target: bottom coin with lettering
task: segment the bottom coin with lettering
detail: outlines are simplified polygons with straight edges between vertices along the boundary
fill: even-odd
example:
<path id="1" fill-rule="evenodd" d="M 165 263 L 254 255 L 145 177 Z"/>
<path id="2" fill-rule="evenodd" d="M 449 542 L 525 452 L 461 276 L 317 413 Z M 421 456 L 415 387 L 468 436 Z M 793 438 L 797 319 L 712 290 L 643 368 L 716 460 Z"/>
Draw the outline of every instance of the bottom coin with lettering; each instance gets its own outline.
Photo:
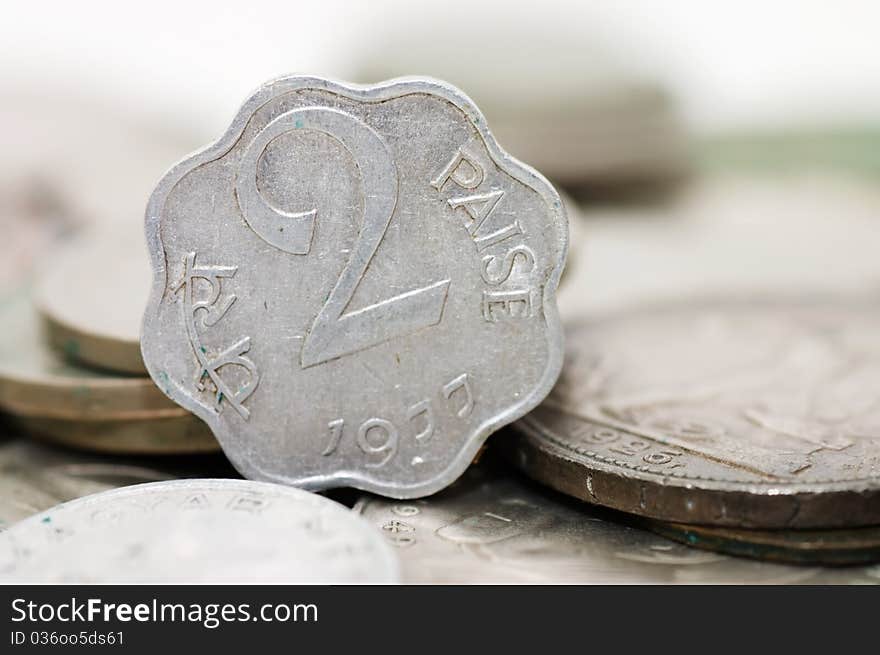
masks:
<path id="1" fill-rule="evenodd" d="M 757 584 L 880 583 L 880 567 L 859 567 L 833 570 L 756 561 L 693 549 L 626 523 L 630 517 L 580 503 L 532 483 L 489 462 L 473 466 L 454 486 L 430 498 L 403 502 L 365 495 L 355 507 L 399 552 L 403 582 L 421 584 L 524 583 L 547 584 L 646 583 L 750 583 Z"/>
<path id="2" fill-rule="evenodd" d="M 868 563 L 880 560 L 880 527 L 868 527 L 845 529 L 821 530 L 745 530 L 707 526 L 696 526 L 655 521 L 644 521 L 644 527 L 664 536 L 697 548 L 753 558 L 783 562 L 843 565 Z"/>
<path id="3" fill-rule="evenodd" d="M 90 494 L 136 484 L 181 478 L 206 477 L 238 477 L 227 461 L 220 454 L 159 458 L 109 456 L 58 448 L 25 438 L 14 438 L 0 442 L 0 531 L 19 521 L 64 502 Z"/>
<path id="4" fill-rule="evenodd" d="M 239 480 L 183 480 L 142 484 L 91 495 L 64 504 L 20 522 L 0 534 L 0 582 L 35 583 L 268 583 L 307 584 L 392 583 L 397 581 L 397 564 L 393 551 L 367 523 L 340 504 L 315 494 L 280 485 Z"/>

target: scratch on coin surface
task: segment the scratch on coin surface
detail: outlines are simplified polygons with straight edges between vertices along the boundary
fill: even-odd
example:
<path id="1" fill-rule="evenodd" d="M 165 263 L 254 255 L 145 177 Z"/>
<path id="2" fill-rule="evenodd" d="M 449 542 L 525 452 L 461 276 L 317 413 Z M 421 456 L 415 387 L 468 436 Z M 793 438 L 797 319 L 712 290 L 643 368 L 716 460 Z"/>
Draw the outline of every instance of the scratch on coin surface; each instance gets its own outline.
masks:
<path id="1" fill-rule="evenodd" d="M 512 519 L 507 518 L 491 512 L 484 512 L 484 515 L 493 518 L 506 522 L 512 522 Z"/>

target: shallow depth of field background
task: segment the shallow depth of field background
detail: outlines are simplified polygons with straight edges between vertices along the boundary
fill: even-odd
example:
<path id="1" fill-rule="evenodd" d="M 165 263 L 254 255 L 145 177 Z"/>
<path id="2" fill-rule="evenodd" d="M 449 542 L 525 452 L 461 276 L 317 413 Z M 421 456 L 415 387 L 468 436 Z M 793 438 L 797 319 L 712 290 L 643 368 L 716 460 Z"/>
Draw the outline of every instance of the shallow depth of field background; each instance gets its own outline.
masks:
<path id="1" fill-rule="evenodd" d="M 604 267 L 648 238 L 652 252 L 628 263 L 625 273 L 643 267 L 645 280 L 661 269 L 673 273 L 665 289 L 709 265 L 749 287 L 775 276 L 785 279 L 785 285 L 822 286 L 828 275 L 840 270 L 846 284 L 868 279 L 880 285 L 873 215 L 880 198 L 867 196 L 880 174 L 880 38 L 880 4 L 866 0 L 709 3 L 695 1 L 546 0 L 540 3 L 458 0 L 431 2 L 404 0 L 221 3 L 156 0 L 138 6 L 108 2 L 22 3 L 6 9 L 0 28 L 0 112 L 5 140 L 0 151 L 0 214 L 21 216 L 34 203 L 58 203 L 82 221 L 140 222 L 148 194 L 166 168 L 189 152 L 219 137 L 247 95 L 260 83 L 285 73 L 303 72 L 365 82 L 364 63 L 393 57 L 387 68 L 417 74 L 442 74 L 431 62 L 453 59 L 473 73 L 463 90 L 481 102 L 491 84 L 510 85 L 496 77 L 477 83 L 485 59 L 501 61 L 512 51 L 510 80 L 527 61 L 536 96 L 541 94 L 543 71 L 577 80 L 578 70 L 613 69 L 655 83 L 668 93 L 689 136 L 698 181 L 707 167 L 745 158 L 750 167 L 796 165 L 826 173 L 858 169 L 860 189 L 853 194 L 847 182 L 822 191 L 811 178 L 787 187 L 770 180 L 766 189 L 716 196 L 714 186 L 676 214 L 720 215 L 718 229 L 683 235 L 631 221 L 606 231 L 600 215 L 587 233 L 588 255 L 597 267 L 585 280 L 609 280 L 618 274 Z M 680 256 L 662 256 L 676 246 L 695 261 L 677 274 Z M 595 283 L 595 297 L 617 296 L 623 291 Z M 544 99 L 566 113 L 565 98 L 556 93 Z M 554 50 L 563 43 L 567 53 L 564 64 L 556 65 Z M 848 228 L 834 213 L 856 218 Z M 798 216 L 801 211 L 821 215 L 815 220 Z M 798 226 L 813 225 L 802 235 Z"/>
<path id="2" fill-rule="evenodd" d="M 717 3 L 682 0 L 664 2 L 617 0 L 546 0 L 540 3 L 455 0 L 432 2 L 406 0 L 340 1 L 278 3 L 266 0 L 232 3 L 157 0 L 137 6 L 109 2 L 51 3 L 19 3 L 7 8 L 0 24 L 0 64 L 4 96 L 20 84 L 92 96 L 119 107 L 197 130 L 204 139 L 222 129 L 246 94 L 261 81 L 288 72 L 320 73 L 344 78 L 356 70 L 359 54 L 391 39 L 411 21 L 479 25 L 483 37 L 473 42 L 474 66 L 479 66 L 480 53 L 495 47 L 495 35 L 524 29 L 537 40 L 571 35 L 588 46 L 597 44 L 634 67 L 659 77 L 679 98 L 686 117 L 701 134 L 759 125 L 876 120 L 880 113 L 880 42 L 877 38 L 880 5 L 869 0 L 843 0 L 834 3 L 793 1 Z"/>

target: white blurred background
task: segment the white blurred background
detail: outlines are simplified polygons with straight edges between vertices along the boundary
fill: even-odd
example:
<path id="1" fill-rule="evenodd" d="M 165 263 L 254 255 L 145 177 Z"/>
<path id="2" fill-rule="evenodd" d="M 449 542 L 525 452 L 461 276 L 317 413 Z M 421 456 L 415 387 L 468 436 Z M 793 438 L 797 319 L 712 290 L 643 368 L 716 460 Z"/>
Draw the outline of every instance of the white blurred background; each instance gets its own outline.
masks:
<path id="1" fill-rule="evenodd" d="M 598 43 L 632 65 L 662 80 L 679 99 L 685 119 L 699 132 L 715 132 L 744 126 L 870 120 L 880 116 L 880 4 L 871 0 L 702 2 L 698 0 L 544 0 L 539 3 L 462 0 L 400 0 L 288 2 L 257 0 L 236 3 L 159 0 L 141 4 L 83 0 L 79 2 L 21 3 L 6 6 L 0 26 L 0 64 L 5 88 L 18 83 L 60 88 L 122 104 L 129 110 L 192 125 L 204 135 L 214 135 L 224 127 L 245 95 L 261 81 L 288 72 L 320 73 L 346 78 L 358 69 L 358 56 L 377 39 L 394 39 L 400 25 L 441 20 L 480 26 L 486 37 L 472 43 L 476 67 L 481 52 L 493 48 L 494 34 L 524 25 L 536 34 L 573 33 L 575 38 Z"/>
<path id="2" fill-rule="evenodd" d="M 400 74 L 423 74 L 447 78 L 477 100 L 502 145 L 578 197 L 570 206 L 572 221 L 572 258 L 562 305 L 584 311 L 699 293 L 880 289 L 880 40 L 880 4 L 875 0 L 702 2 L 695 0 L 546 0 L 530 4 L 499 0 L 400 0 L 288 2 L 261 0 L 233 3 L 156 0 L 139 4 L 86 0 L 72 3 L 21 3 L 5 7 L 0 27 L 0 117 L 4 138 L 0 154 L 0 223 L 13 256 L 0 261 L 0 289 L 46 252 L 50 237 L 86 224 L 117 222 L 138 233 L 147 197 L 164 170 L 185 154 L 220 137 L 248 93 L 268 79 L 296 71 L 367 83 Z M 676 202 L 630 207 L 644 182 L 676 191 Z M 597 189 L 615 188 L 612 206 Z"/>

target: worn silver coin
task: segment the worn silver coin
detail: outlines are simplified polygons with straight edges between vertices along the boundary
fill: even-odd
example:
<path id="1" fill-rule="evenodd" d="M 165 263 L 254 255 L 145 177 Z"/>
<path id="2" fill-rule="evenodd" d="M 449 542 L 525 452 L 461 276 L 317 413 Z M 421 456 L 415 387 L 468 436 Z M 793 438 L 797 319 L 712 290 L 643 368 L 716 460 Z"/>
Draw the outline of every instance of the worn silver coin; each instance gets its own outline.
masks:
<path id="1" fill-rule="evenodd" d="M 472 101 L 445 82 L 411 78 L 362 87 L 298 75 L 273 81 L 256 90 L 220 141 L 178 164 L 159 183 L 147 207 L 146 228 L 154 278 L 142 332 L 142 352 L 149 372 L 163 392 L 208 422 L 230 460 L 247 477 L 317 489 L 348 485 L 401 498 L 431 494 L 458 478 L 489 434 L 530 410 L 550 391 L 562 364 L 562 338 L 554 297 L 567 249 L 567 221 L 559 196 L 545 179 L 501 150 Z"/>
<path id="2" fill-rule="evenodd" d="M 586 321 L 569 327 L 566 365 L 557 386 L 540 408 L 516 424 L 523 436 L 514 446 L 514 460 L 529 474 L 559 490 L 588 501 L 645 516 L 683 523 L 748 528 L 832 528 L 880 524 L 880 308 L 873 297 L 835 301 L 772 299 L 766 301 L 724 300 L 659 306 L 603 320 Z"/>
<path id="3" fill-rule="evenodd" d="M 142 484 L 91 495 L 59 506 L 18 523 L 0 535 L 0 581 L 38 583 L 284 583 L 295 584 L 394 583 L 398 577 L 394 553 L 368 525 L 342 505 L 320 496 L 286 486 L 240 480 L 185 480 Z"/>
<path id="4" fill-rule="evenodd" d="M 509 472 L 480 466 L 472 467 L 455 485 L 428 499 L 401 502 L 370 496 L 363 497 L 355 507 L 398 551 L 403 582 L 422 584 L 618 584 L 714 584 L 737 583 L 768 584 L 805 584 L 880 583 L 880 566 L 837 570 L 759 562 L 698 550 L 615 520 L 620 515 L 587 506 L 523 480 Z"/>

